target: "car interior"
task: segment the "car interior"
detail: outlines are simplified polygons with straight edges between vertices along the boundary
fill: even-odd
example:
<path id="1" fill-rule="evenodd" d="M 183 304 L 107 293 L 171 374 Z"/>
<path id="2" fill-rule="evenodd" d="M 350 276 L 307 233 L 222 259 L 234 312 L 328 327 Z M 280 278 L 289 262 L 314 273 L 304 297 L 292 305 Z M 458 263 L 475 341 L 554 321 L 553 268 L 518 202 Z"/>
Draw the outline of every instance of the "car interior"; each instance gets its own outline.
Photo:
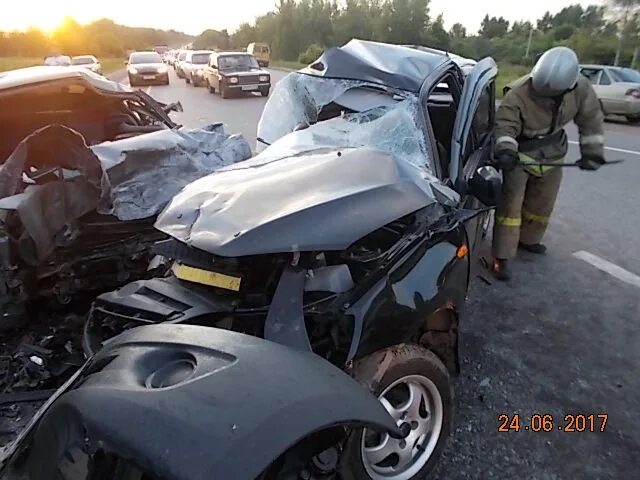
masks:
<path id="1" fill-rule="evenodd" d="M 37 129 L 52 124 L 61 124 L 77 131 L 82 134 L 89 146 L 111 140 L 115 140 L 136 134 L 142 133 L 142 128 L 137 132 L 133 132 L 130 128 L 126 128 L 125 123 L 134 126 L 141 123 L 122 98 L 115 96 L 102 95 L 76 80 L 66 80 L 21 88 L 3 95 L 3 108 L 0 112 L 0 130 L 4 133 L 0 138 L 0 163 L 4 162 L 22 140 Z"/>

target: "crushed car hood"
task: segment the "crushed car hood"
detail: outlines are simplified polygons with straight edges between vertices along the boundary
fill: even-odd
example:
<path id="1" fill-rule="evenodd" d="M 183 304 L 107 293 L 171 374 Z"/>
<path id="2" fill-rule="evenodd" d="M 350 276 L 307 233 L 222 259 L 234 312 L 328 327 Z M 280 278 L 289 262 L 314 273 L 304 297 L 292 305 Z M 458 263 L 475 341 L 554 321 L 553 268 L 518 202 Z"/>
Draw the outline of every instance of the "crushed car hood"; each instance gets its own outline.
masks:
<path id="1" fill-rule="evenodd" d="M 299 148 L 298 153 L 292 147 L 283 158 L 278 156 L 282 149 L 276 144 L 253 159 L 224 169 L 194 182 L 177 195 L 156 221 L 156 228 L 182 242 L 213 254 L 229 257 L 287 252 L 344 249 L 367 234 L 397 219 L 433 203 L 454 204 L 457 200 L 457 194 L 438 182 L 424 170 L 394 155 L 371 148 Z"/>

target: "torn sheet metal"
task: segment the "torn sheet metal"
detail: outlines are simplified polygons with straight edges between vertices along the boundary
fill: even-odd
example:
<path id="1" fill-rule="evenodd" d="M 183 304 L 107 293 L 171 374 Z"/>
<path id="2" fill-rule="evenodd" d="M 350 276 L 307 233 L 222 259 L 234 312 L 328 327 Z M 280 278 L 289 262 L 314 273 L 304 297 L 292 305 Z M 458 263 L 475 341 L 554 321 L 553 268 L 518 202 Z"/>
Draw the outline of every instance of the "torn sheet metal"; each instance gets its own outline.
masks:
<path id="1" fill-rule="evenodd" d="M 154 216 L 186 185 L 226 165 L 230 165 L 250 158 L 252 154 L 249 144 L 241 135 L 226 135 L 222 124 L 215 124 L 201 129 L 190 129 L 164 130 L 123 140 L 105 143 L 90 148 L 98 157 L 106 174 L 103 180 L 102 197 L 100 202 L 99 213 L 112 214 L 123 220 L 146 218 Z"/>
<path id="2" fill-rule="evenodd" d="M 115 215 L 119 220 L 126 221 L 148 218 L 157 215 L 173 196 L 189 183 L 223 166 L 247 159 L 252 154 L 249 145 L 242 136 L 225 134 L 221 123 L 203 129 L 190 129 L 164 130 L 89 147 L 78 133 L 66 126 L 52 125 L 38 130 L 23 140 L 0 169 L 0 210 L 4 211 L 4 219 L 13 211 L 18 217 L 22 230 L 35 250 L 27 255 L 29 265 L 34 265 L 48 257 L 58 245 L 69 243 L 64 230 L 73 230 L 74 221 L 97 209 L 99 213 Z M 33 176 L 33 168 L 39 172 L 48 169 L 50 178 L 43 184 L 24 183 L 22 173 Z M 66 178 L 59 182 L 61 174 Z"/>

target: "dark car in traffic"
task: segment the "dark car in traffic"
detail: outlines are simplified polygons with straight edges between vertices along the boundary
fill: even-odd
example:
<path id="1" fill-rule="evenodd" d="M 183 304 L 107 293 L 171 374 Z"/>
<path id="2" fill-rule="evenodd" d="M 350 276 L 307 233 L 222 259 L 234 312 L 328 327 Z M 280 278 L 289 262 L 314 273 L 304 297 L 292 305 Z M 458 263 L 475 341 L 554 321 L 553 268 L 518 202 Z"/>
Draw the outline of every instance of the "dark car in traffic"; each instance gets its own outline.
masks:
<path id="1" fill-rule="evenodd" d="M 127 63 L 127 70 L 130 86 L 148 85 L 169 85 L 169 76 L 167 67 L 163 60 L 162 56 L 158 53 L 151 51 L 146 52 L 135 52 L 131 54 Z"/>
<path id="2" fill-rule="evenodd" d="M 105 340 L 132 326 L 157 323 L 201 325 L 256 336 L 295 350 L 312 353 L 343 370 L 381 402 L 401 432 L 399 436 L 370 429 L 344 431 L 324 447 L 332 451 L 339 478 L 418 480 L 432 470 L 451 431 L 454 406 L 452 376 L 458 372 L 458 341 L 474 259 L 488 228 L 491 208 L 500 199 L 501 175 L 489 164 L 492 157 L 496 64 L 491 58 L 482 59 L 466 74 L 449 55 L 394 45 L 355 40 L 342 47 L 329 49 L 312 65 L 279 81 L 265 107 L 257 132 L 262 151 L 255 158 L 216 171 L 184 188 L 160 214 L 155 226 L 170 238 L 157 243 L 153 251 L 172 266 L 170 275 L 133 283 L 97 298 L 85 326 L 85 349 L 87 356 L 99 350 Z M 259 77 L 240 83 L 241 75 L 227 74 L 227 57 L 253 65 L 252 58 L 228 53 L 214 55 L 208 81 L 212 89 L 234 85 L 259 85 Z"/>
<path id="3" fill-rule="evenodd" d="M 255 57 L 249 53 L 239 52 L 215 52 L 210 55 L 209 61 L 203 72 L 203 82 L 212 94 L 218 92 L 222 98 L 228 98 L 232 93 L 247 92 L 258 92 L 263 96 L 268 96 L 271 88 L 271 77 L 269 72 L 260 67 Z"/>

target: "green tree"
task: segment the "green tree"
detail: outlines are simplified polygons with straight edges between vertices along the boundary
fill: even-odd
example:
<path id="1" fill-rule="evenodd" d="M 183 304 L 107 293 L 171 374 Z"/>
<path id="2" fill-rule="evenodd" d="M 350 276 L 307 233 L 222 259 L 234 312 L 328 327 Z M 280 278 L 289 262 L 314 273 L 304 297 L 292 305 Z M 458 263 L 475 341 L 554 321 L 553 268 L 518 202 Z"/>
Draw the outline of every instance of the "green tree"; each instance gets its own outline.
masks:
<path id="1" fill-rule="evenodd" d="M 509 29 L 509 21 L 501 17 L 491 17 L 487 14 L 484 18 L 481 24 L 481 28 L 479 32 L 479 35 L 484 38 L 492 38 L 501 37 L 505 36 Z"/>
<path id="2" fill-rule="evenodd" d="M 463 39 L 467 37 L 467 31 L 465 27 L 460 23 L 456 23 L 451 27 L 450 32 L 450 36 L 456 39 Z"/>

